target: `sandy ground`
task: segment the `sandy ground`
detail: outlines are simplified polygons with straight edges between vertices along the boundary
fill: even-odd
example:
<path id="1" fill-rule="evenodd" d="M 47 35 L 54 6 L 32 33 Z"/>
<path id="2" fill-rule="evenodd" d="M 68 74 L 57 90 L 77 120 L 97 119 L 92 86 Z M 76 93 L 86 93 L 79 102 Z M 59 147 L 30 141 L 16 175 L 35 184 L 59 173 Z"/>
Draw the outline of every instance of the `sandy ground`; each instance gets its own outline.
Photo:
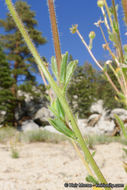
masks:
<path id="1" fill-rule="evenodd" d="M 11 152 L 9 146 L 4 144 L 0 144 L 0 190 L 64 190 L 68 189 L 72 190 L 77 189 L 83 189 L 88 190 L 92 188 L 65 188 L 64 185 L 65 182 L 72 183 L 85 183 L 85 179 L 87 172 L 81 161 L 78 157 L 72 145 L 67 141 L 58 144 L 44 143 L 37 143 L 17 145 L 20 154 L 20 158 L 16 159 L 11 157 Z M 126 146 L 118 143 L 111 143 L 107 145 L 98 145 L 94 148 L 96 148 L 95 160 L 100 167 L 102 172 L 105 176 L 109 183 L 123 183 L 123 184 L 127 183 L 127 174 L 124 170 L 122 166 L 122 162 L 124 158 L 122 148 Z M 121 190 L 124 188 L 114 188 L 113 189 Z"/>

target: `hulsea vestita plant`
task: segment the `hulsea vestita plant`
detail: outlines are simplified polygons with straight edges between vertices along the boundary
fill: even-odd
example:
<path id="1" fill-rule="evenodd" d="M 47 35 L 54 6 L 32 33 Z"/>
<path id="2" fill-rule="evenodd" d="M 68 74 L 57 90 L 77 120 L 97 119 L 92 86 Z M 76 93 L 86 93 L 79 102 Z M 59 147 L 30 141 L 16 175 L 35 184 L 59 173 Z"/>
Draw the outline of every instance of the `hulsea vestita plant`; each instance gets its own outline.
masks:
<path id="1" fill-rule="evenodd" d="M 69 82 L 78 62 L 77 60 L 72 61 L 67 64 L 68 60 L 68 52 L 62 55 L 61 54 L 60 44 L 59 40 L 59 36 L 56 21 L 56 17 L 54 7 L 54 0 L 48 0 L 48 5 L 52 30 L 55 51 L 56 57 L 51 57 L 51 63 L 52 71 L 55 77 L 55 79 L 52 77 L 46 65 L 42 60 L 40 56 L 30 38 L 28 34 L 11 1 L 12 0 L 5 0 L 6 3 L 10 12 L 25 41 L 37 64 L 45 84 L 47 85 L 46 79 L 50 86 L 54 90 L 56 96 L 52 97 L 49 89 L 50 103 L 49 109 L 50 109 L 54 115 L 54 118 L 49 119 L 50 124 L 57 130 L 66 136 L 71 139 L 75 149 L 85 165 L 89 175 L 87 176 L 86 180 L 94 185 L 101 183 L 108 184 L 102 173 L 96 163 L 94 159 L 87 146 L 86 140 L 82 136 L 77 124 L 77 120 L 75 115 L 73 115 L 66 98 L 66 92 Z M 71 28 L 72 33 L 77 33 L 80 37 L 87 48 L 89 52 L 97 64 L 104 72 L 107 78 L 110 82 L 120 98 L 125 96 L 124 91 L 120 92 L 114 84 L 108 74 L 106 69 L 101 66 L 97 61 L 93 55 L 91 50 L 92 48 L 93 39 L 95 38 L 95 33 L 91 32 L 89 35 L 90 40 L 89 45 L 87 45 L 78 30 L 76 25 Z M 113 11 L 115 11 L 115 22 L 111 21 L 111 17 L 110 19 L 111 29 L 107 23 L 107 18 L 104 12 L 103 6 L 105 5 L 107 11 L 110 17 L 109 7 L 108 9 L 106 1 L 99 1 L 102 12 L 104 15 L 104 22 L 112 39 L 114 40 L 114 36 L 118 38 L 116 43 L 121 43 L 119 36 L 118 29 L 118 24 L 116 18 L 116 8 L 113 4 Z M 121 48 L 118 48 L 119 56 L 121 57 L 116 57 L 112 52 L 108 45 L 106 40 L 106 44 L 110 52 L 114 58 L 119 69 L 119 71 L 115 70 L 114 69 L 111 64 L 109 64 L 115 75 L 120 82 L 122 90 L 124 90 L 125 84 L 124 72 L 120 66 L 119 61 L 121 62 L 124 58 L 122 53 Z M 100 189 L 98 190 L 104 189 L 109 190 L 112 188 L 108 187 L 102 188 L 98 188 L 94 186 L 93 189 Z M 85 155 L 82 155 L 77 145 L 79 145 Z M 101 21 L 96 25 L 100 26 Z M 127 101 L 123 100 L 127 103 Z"/>
<path id="2" fill-rule="evenodd" d="M 80 33 L 78 29 L 78 25 L 72 25 L 72 28 L 70 29 L 73 34 L 77 33 L 82 42 L 85 46 L 93 59 L 97 65 L 105 75 L 107 79 L 116 93 L 116 96 L 114 97 L 117 101 L 122 102 L 125 106 L 127 109 L 127 44 L 122 45 L 120 33 L 120 29 L 118 19 L 118 5 L 115 4 L 115 0 L 112 0 L 112 5 L 113 6 L 109 7 L 106 0 L 98 0 L 97 3 L 98 6 L 101 10 L 103 16 L 103 20 L 100 20 L 95 23 L 94 24 L 98 27 L 99 27 L 104 40 L 105 45 L 104 43 L 102 46 L 104 49 L 108 51 L 111 57 L 111 60 L 106 61 L 106 62 L 103 67 L 97 60 L 93 54 L 91 48 L 92 50 L 92 45 L 88 45 L 87 44 L 83 37 Z M 114 114 L 114 116 L 120 127 L 124 137 L 127 139 L 127 127 L 125 127 L 123 121 L 117 116 L 119 115 Z M 123 6 L 124 16 L 124 21 L 127 26 L 127 0 L 121 0 L 122 8 Z M 112 71 L 117 80 L 119 84 L 120 88 L 118 88 L 112 80 L 109 74 L 108 73 L 108 68 Z M 90 40 L 90 44 L 92 44 L 93 41 L 92 41 L 95 36 L 94 31 L 91 31 L 89 35 Z M 102 24 L 106 27 L 108 35 L 106 35 L 103 29 Z M 123 164 L 125 171 L 127 171 L 127 164 L 125 161 Z M 111 47 L 113 44 L 115 50 L 115 54 Z M 127 189 L 127 186 L 124 188 Z M 108 40 L 107 37 L 108 36 Z"/>

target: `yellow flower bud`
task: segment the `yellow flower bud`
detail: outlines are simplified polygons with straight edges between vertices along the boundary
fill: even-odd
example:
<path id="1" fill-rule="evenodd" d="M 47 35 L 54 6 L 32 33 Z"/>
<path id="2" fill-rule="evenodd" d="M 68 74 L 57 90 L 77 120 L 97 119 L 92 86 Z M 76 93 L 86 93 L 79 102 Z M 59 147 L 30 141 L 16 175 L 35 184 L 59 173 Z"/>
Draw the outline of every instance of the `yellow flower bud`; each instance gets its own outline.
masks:
<path id="1" fill-rule="evenodd" d="M 100 7 L 100 8 L 104 6 L 104 0 L 98 0 L 97 3 L 98 7 Z"/>
<path id="2" fill-rule="evenodd" d="M 76 23 L 74 26 L 73 24 L 71 29 L 70 27 L 70 30 L 72 34 L 76 33 L 78 26 Z"/>
<path id="3" fill-rule="evenodd" d="M 92 39 L 94 39 L 96 35 L 94 31 L 91 31 L 89 34 L 89 38 Z"/>

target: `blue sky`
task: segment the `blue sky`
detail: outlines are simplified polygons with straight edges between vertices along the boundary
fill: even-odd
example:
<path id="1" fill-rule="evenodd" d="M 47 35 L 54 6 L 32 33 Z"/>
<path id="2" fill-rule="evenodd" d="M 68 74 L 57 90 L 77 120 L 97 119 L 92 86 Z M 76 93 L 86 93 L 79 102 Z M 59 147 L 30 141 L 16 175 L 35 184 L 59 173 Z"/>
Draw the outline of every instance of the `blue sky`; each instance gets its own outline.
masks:
<path id="1" fill-rule="evenodd" d="M 95 68 L 95 64 L 93 61 L 77 35 L 75 34 L 72 35 L 69 30 L 72 24 L 78 24 L 80 33 L 82 34 L 88 44 L 89 40 L 88 36 L 90 31 L 95 31 L 96 33 L 96 37 L 94 41 L 93 48 L 93 52 L 98 60 L 104 60 L 109 59 L 109 55 L 102 49 L 103 39 L 100 31 L 94 24 L 96 21 L 104 17 L 102 17 L 100 9 L 97 7 L 96 0 L 55 0 L 56 13 L 58 24 L 60 37 L 61 49 L 63 54 L 67 51 L 72 55 L 74 59 L 78 59 L 79 60 L 79 64 L 81 65 L 86 61 L 90 62 Z M 47 0 L 23 0 L 25 1 L 30 5 L 32 10 L 35 11 L 36 15 L 36 19 L 38 20 L 38 24 L 37 28 L 41 31 L 43 32 L 43 36 L 47 39 L 48 43 L 39 47 L 39 52 L 41 56 L 45 56 L 49 63 L 52 56 L 55 54 L 53 46 L 53 42 L 52 38 L 51 29 L 49 18 L 48 8 L 47 4 Z M 0 6 L 0 18 L 5 18 L 6 14 L 8 11 L 4 0 L 2 0 Z M 121 9 L 121 2 L 122 1 L 116 0 L 116 4 L 117 2 L 119 6 L 119 19 L 122 24 L 123 13 Z M 121 29 L 122 35 L 125 31 L 126 33 L 126 28 L 123 23 Z M 11 0 L 14 4 L 17 0 Z M 0 33 L 4 32 L 3 31 L 0 27 Z M 126 43 L 125 37 L 124 39 L 123 37 L 124 43 Z M 41 81 L 40 77 L 38 80 Z"/>

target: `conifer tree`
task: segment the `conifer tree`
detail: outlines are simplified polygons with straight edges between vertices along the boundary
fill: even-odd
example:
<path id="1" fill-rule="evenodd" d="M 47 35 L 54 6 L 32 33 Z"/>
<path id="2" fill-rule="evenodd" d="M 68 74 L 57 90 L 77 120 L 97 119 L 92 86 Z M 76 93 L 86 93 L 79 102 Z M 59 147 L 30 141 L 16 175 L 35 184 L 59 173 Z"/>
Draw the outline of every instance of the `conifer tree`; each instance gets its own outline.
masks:
<path id="1" fill-rule="evenodd" d="M 13 80 L 11 76 L 11 71 L 9 65 L 9 64 L 6 59 L 6 56 L 3 51 L 1 47 L 0 45 L 0 111 L 5 111 L 6 115 L 5 113 L 5 118 L 3 122 L 3 124 L 9 123 L 7 124 L 12 124 L 13 118 L 13 111 L 15 104 L 15 99 L 11 91 L 12 83 L 13 85 Z"/>
<path id="2" fill-rule="evenodd" d="M 36 85 L 35 78 L 35 74 L 38 70 L 34 60 L 28 48 L 23 39 L 10 14 L 11 13 L 8 13 L 6 18 L 4 19 L 0 19 L 0 27 L 4 27 L 5 33 L 6 34 L 0 35 L 0 40 L 6 52 L 8 61 L 10 62 L 11 67 L 12 71 L 13 83 L 12 89 L 13 95 L 17 98 L 17 102 L 19 102 L 18 96 L 17 95 L 17 91 L 20 83 L 21 84 L 25 83 L 28 85 Z M 30 8 L 31 8 L 26 2 L 22 1 L 16 1 L 15 6 L 16 9 L 20 17 L 26 28 L 26 29 L 30 36 L 33 42 L 36 46 L 37 47 L 46 43 L 46 39 L 42 36 L 42 32 L 38 31 L 36 27 L 38 23 L 35 19 L 35 12 L 31 11 Z"/>
<path id="3" fill-rule="evenodd" d="M 16 91 L 17 84 L 20 82 L 25 81 L 35 81 L 35 78 L 32 72 L 35 72 L 36 66 L 36 65 L 32 56 L 20 33 L 13 20 L 13 19 L 9 13 L 8 12 L 6 19 L 2 20 L 1 18 L 0 23 L 0 27 L 4 27 L 6 34 L 0 36 L 3 45 L 8 55 L 8 60 L 10 61 L 14 80 L 15 84 L 15 88 L 14 91 Z M 46 43 L 46 38 L 42 37 L 42 33 L 36 29 L 35 28 L 38 24 L 34 17 L 35 17 L 35 13 L 34 12 L 30 10 L 30 7 L 26 2 L 22 1 L 18 1 L 15 3 L 15 7 L 18 13 L 28 32 L 34 44 L 35 44 L 37 48 L 38 46 Z"/>
<path id="4" fill-rule="evenodd" d="M 72 79 L 69 86 L 67 95 L 69 100 L 69 102 L 72 108 L 75 113 L 78 113 L 80 118 L 83 118 L 89 115 L 90 111 L 90 107 L 93 102 L 96 101 L 97 93 L 97 76 L 96 71 L 92 66 L 91 64 L 87 63 L 86 63 L 82 66 L 78 66 L 75 71 Z"/>

